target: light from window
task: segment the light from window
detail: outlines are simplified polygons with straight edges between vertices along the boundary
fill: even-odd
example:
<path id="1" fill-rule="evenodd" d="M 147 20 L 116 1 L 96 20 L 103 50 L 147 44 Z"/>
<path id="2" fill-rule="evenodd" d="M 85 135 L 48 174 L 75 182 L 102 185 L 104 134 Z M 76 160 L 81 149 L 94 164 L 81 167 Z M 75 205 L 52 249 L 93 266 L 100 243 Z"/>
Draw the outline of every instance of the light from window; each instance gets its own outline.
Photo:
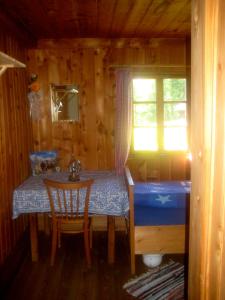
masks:
<path id="1" fill-rule="evenodd" d="M 154 79 L 134 79 L 133 82 L 133 97 L 135 102 L 141 102 L 152 101 L 156 101 L 156 80 Z"/>
<path id="2" fill-rule="evenodd" d="M 163 80 L 163 89 L 164 101 L 186 101 L 186 79 L 169 78 Z"/>
<path id="3" fill-rule="evenodd" d="M 145 150 L 143 151 L 170 150 L 187 150 L 187 116 L 186 79 L 182 78 L 158 78 L 143 78 L 133 79 L 133 144 L 134 150 L 138 151 Z"/>
<path id="4" fill-rule="evenodd" d="M 157 117 L 156 94 L 156 79 L 133 79 L 133 118 L 134 130 L 133 134 L 134 138 L 134 150 L 158 150 L 157 131 Z"/>
<path id="5" fill-rule="evenodd" d="M 154 150 L 158 150 L 157 137 L 157 129 L 155 128 L 134 128 L 134 150 Z M 149 138 L 150 137 L 152 138 Z"/>
<path id="6" fill-rule="evenodd" d="M 144 126 L 156 126 L 156 104 L 149 103 L 147 104 L 134 104 L 134 121 L 135 127 Z"/>
<path id="7" fill-rule="evenodd" d="M 163 79 L 163 94 L 164 108 L 163 106 L 164 114 L 164 125 L 163 123 L 164 130 L 163 134 L 164 138 L 164 150 L 187 150 L 187 121 L 186 111 L 187 107 L 186 102 L 186 79 L 174 78 L 169 78 L 167 79 Z"/>
<path id="8" fill-rule="evenodd" d="M 186 103 L 168 103 L 164 104 L 164 125 L 167 126 L 185 126 L 187 125 L 186 118 Z"/>
<path id="9" fill-rule="evenodd" d="M 186 128 L 181 127 L 177 127 L 171 128 L 164 128 L 164 146 L 165 150 L 174 150 L 178 151 L 179 150 L 183 150 L 187 149 L 186 132 Z"/>

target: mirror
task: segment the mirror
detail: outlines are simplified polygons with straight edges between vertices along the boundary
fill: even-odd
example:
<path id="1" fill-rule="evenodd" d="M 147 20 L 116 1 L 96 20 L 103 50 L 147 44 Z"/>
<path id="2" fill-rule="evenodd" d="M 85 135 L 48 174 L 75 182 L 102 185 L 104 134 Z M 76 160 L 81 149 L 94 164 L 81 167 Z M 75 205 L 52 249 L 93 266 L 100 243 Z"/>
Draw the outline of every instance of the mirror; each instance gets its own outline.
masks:
<path id="1" fill-rule="evenodd" d="M 51 88 L 52 110 L 52 117 L 53 121 L 61 121 L 65 120 L 70 121 L 79 121 L 79 100 L 78 93 L 79 95 L 78 87 L 74 84 L 63 85 L 55 84 L 51 84 Z"/>

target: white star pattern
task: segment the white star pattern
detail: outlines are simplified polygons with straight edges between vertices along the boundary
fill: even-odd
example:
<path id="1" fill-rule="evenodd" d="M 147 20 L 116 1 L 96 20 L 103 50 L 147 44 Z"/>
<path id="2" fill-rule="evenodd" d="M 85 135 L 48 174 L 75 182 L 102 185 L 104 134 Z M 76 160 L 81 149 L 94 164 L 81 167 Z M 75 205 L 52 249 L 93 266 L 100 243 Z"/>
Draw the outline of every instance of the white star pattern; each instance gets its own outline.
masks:
<path id="1" fill-rule="evenodd" d="M 170 195 L 162 196 L 164 195 L 159 195 L 157 196 L 159 197 L 154 200 L 161 202 L 161 204 L 164 204 L 173 200 L 169 199 L 170 197 Z"/>

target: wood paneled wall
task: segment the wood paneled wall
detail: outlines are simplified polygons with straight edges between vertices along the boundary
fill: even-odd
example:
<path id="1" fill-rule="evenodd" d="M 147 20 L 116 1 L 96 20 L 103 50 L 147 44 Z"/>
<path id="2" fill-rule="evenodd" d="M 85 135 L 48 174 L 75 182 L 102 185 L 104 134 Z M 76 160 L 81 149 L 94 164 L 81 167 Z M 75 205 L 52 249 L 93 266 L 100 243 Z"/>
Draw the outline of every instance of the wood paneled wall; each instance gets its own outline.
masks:
<path id="1" fill-rule="evenodd" d="M 185 72 L 187 56 L 186 39 L 158 39 L 151 39 L 75 39 L 51 40 L 40 40 L 37 48 L 28 50 L 29 68 L 30 73 L 36 73 L 39 77 L 39 81 L 43 94 L 41 117 L 38 121 L 33 120 L 34 146 L 36 150 L 55 149 L 59 151 L 61 168 L 66 169 L 73 153 L 80 160 L 84 168 L 91 169 L 114 169 L 114 136 L 115 96 L 115 79 L 114 72 L 116 68 L 130 66 L 134 68 L 138 66 L 143 69 L 153 69 L 159 72 Z M 49 93 L 50 83 L 58 83 L 62 84 L 75 83 L 79 85 L 80 93 L 80 122 L 63 122 L 51 123 L 51 103 Z M 186 157 L 183 156 L 182 166 L 180 165 L 181 159 L 176 160 L 168 156 L 155 158 L 161 166 L 158 172 L 167 167 L 169 169 L 160 174 L 161 179 L 170 176 L 175 179 L 184 175 L 186 166 Z M 140 159 L 132 158 L 130 162 L 135 173 L 138 173 Z M 148 176 L 151 172 L 151 163 L 145 159 Z M 180 176 L 176 175 L 180 170 Z"/>
<path id="2" fill-rule="evenodd" d="M 146 156 L 139 158 L 129 158 L 128 163 L 129 167 L 134 179 L 140 181 L 147 181 L 170 180 L 177 180 L 190 179 L 190 162 L 186 154 L 180 153 L 173 153 L 169 154 L 156 154 L 149 155 L 148 159 Z"/>
<path id="3" fill-rule="evenodd" d="M 193 157 L 191 174 L 192 182 L 190 225 L 189 292 L 189 299 L 196 300 L 202 299 L 213 300 L 225 300 L 225 283 L 224 279 L 225 265 L 225 83 L 225 37 L 224 33 L 225 21 L 224 14 L 225 8 L 225 4 L 224 0 L 193 0 L 192 5 L 192 114 L 192 153 Z"/>
<path id="4" fill-rule="evenodd" d="M 8 69 L 0 78 L 0 194 L 0 264 L 2 264 L 11 252 L 27 226 L 27 218 L 23 216 L 13 221 L 12 218 L 12 195 L 13 189 L 17 186 L 27 177 L 30 172 L 30 168 L 28 158 L 28 154 L 32 147 L 32 134 L 27 95 L 27 74 L 25 69 Z M 23 62 L 26 60 L 26 52 L 19 44 L 16 39 L 5 31 L 0 31 L 0 50 Z"/>

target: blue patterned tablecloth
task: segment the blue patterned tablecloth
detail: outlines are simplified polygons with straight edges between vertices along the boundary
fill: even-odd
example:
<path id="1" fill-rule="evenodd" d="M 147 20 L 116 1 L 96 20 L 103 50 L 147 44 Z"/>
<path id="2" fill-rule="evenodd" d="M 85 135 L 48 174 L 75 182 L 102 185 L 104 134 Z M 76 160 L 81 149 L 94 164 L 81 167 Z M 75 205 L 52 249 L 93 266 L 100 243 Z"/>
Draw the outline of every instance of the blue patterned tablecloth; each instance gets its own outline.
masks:
<path id="1" fill-rule="evenodd" d="M 115 172 L 109 171 L 83 171 L 81 174 L 81 180 L 92 178 L 94 179 L 94 184 L 92 185 L 90 198 L 89 213 L 100 215 L 113 215 L 117 216 L 126 215 L 129 209 L 129 203 L 124 176 L 116 176 Z M 62 181 L 68 181 L 68 173 L 59 172 L 61 173 L 55 173 L 36 176 L 31 176 L 15 189 L 13 195 L 13 219 L 17 218 L 20 214 L 29 213 L 46 212 L 50 212 L 49 199 L 48 201 L 47 191 L 43 182 L 43 178 L 47 178 Z"/>

